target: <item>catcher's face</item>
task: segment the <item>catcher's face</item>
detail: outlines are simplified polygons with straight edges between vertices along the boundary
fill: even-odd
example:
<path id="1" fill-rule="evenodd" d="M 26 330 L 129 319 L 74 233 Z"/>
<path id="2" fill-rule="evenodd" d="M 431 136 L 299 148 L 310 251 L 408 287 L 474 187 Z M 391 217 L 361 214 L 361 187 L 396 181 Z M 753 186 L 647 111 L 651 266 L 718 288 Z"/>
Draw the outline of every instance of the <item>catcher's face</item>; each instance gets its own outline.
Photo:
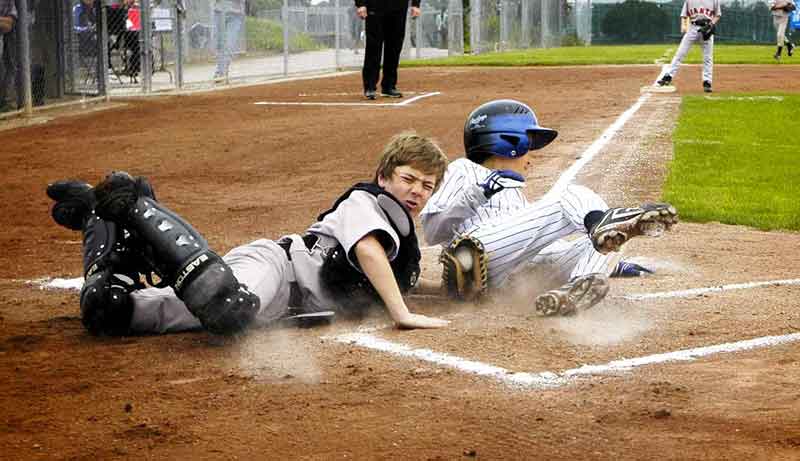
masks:
<path id="1" fill-rule="evenodd" d="M 392 194 L 406 209 L 413 216 L 418 215 L 424 207 L 434 191 L 436 183 L 436 176 L 433 174 L 427 174 L 408 165 L 396 167 L 390 178 L 378 177 L 378 184 L 388 192 Z"/>

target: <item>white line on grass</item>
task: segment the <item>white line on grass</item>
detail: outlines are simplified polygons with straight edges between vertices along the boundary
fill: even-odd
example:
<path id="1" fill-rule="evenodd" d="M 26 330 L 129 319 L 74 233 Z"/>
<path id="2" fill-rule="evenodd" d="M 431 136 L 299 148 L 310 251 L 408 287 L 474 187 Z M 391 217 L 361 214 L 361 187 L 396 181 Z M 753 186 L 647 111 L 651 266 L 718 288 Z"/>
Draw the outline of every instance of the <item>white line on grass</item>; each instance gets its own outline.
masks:
<path id="1" fill-rule="evenodd" d="M 398 103 L 384 103 L 362 102 L 308 102 L 288 101 L 284 102 L 270 101 L 263 101 L 252 103 L 256 105 L 270 105 L 293 106 L 371 106 L 394 107 L 400 107 L 405 106 L 424 98 L 435 96 L 441 94 L 441 92 L 432 92 L 430 93 L 426 93 L 410 98 Z"/>
<path id="2" fill-rule="evenodd" d="M 769 336 L 740 341 L 652 355 L 629 359 L 616 360 L 604 364 L 583 366 L 558 373 L 548 371 L 532 373 L 528 372 L 516 372 L 500 367 L 422 348 L 413 348 L 407 345 L 396 343 L 364 333 L 353 333 L 338 336 L 334 338 L 337 342 L 355 345 L 404 357 L 412 358 L 459 370 L 468 373 L 492 378 L 511 386 L 539 389 L 556 387 L 567 384 L 571 379 L 576 377 L 630 371 L 634 368 L 652 364 L 693 361 L 698 358 L 724 353 L 730 353 L 773 346 L 800 341 L 800 332 L 778 336 Z"/>
<path id="3" fill-rule="evenodd" d="M 704 96 L 705 99 L 709 100 L 730 101 L 728 100 L 737 101 L 759 101 L 768 100 L 775 101 L 779 102 L 784 100 L 784 97 L 780 96 Z"/>

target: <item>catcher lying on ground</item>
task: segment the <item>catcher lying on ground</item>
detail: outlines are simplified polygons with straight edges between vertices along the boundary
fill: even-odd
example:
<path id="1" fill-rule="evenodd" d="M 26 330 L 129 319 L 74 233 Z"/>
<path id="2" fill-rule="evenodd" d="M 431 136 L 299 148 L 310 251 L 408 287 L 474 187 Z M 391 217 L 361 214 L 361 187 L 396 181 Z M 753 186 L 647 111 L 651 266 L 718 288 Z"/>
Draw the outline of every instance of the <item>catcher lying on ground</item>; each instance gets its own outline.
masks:
<path id="1" fill-rule="evenodd" d="M 266 326 L 299 316 L 328 318 L 333 313 L 358 316 L 369 306 L 382 305 L 399 328 L 435 328 L 447 325 L 446 320 L 410 313 L 402 295 L 418 282 L 420 254 L 413 219 L 421 211 L 443 177 L 448 160 L 437 145 L 428 139 L 409 132 L 394 137 L 384 150 L 372 182 L 357 184 L 345 192 L 303 235 L 292 234 L 275 241 L 262 239 L 234 248 L 222 258 L 212 251 L 201 234 L 191 225 L 156 199 L 151 185 L 143 178 L 135 178 L 123 172 L 112 173 L 95 187 L 80 181 L 59 181 L 48 186 L 46 194 L 56 202 L 51 211 L 55 222 L 70 229 L 82 231 L 85 280 L 80 296 L 82 324 L 93 334 L 120 335 L 185 331 L 203 327 L 210 332 L 225 335 L 236 334 L 254 326 Z M 153 272 L 160 276 L 162 287 L 146 287 L 140 280 Z"/>
<path id="2" fill-rule="evenodd" d="M 609 208 L 603 199 L 586 187 L 570 184 L 559 197 L 546 197 L 530 204 L 521 190 L 530 161 L 527 151 L 543 148 L 556 138 L 558 132 L 540 126 L 532 108 L 515 100 L 496 100 L 480 106 L 469 115 L 464 126 L 464 143 L 466 158 L 457 159 L 449 165 L 442 184 L 423 210 L 421 216 L 425 239 L 430 244 L 442 244 L 443 284 L 451 297 L 468 300 L 479 298 L 489 289 L 505 286 L 511 276 L 535 267 L 548 274 L 548 282 L 559 287 L 541 294 L 534 300 L 535 310 L 542 315 L 569 315 L 593 306 L 603 299 L 609 289 L 608 276 L 640 274 L 648 269 L 621 260 L 618 252 L 623 244 L 633 237 L 668 229 L 678 221 L 676 210 L 669 204 L 649 204 L 634 208 Z"/>

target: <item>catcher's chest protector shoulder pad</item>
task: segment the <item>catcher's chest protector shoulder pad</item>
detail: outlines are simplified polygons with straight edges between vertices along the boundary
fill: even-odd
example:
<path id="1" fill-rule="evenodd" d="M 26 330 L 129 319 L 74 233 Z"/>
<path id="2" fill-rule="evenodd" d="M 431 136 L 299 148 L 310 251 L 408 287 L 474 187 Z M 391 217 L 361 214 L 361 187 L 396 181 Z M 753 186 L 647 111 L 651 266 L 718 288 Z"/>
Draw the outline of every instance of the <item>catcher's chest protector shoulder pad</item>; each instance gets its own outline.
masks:
<path id="1" fill-rule="evenodd" d="M 333 211 L 356 190 L 364 191 L 376 196 L 377 203 L 386 214 L 391 225 L 398 235 L 400 242 L 397 257 L 390 264 L 401 292 L 406 293 L 417 283 L 419 276 L 421 255 L 413 221 L 408 213 L 396 198 L 375 184 L 371 183 L 358 183 L 345 192 L 334 204 L 332 208 L 319 215 L 319 221 Z M 360 299 L 369 299 L 372 303 L 381 301 L 366 276 L 353 267 L 348 260 L 343 247 L 340 245 L 329 253 L 323 264 L 321 277 L 326 286 L 339 297 L 346 297 L 348 305 L 359 304 L 352 302 L 353 298 Z"/>
<path id="2" fill-rule="evenodd" d="M 471 236 L 463 235 L 456 238 L 440 255 L 440 261 L 443 265 L 442 272 L 442 288 L 450 298 L 462 301 L 478 301 L 485 295 L 488 284 L 488 258 L 482 243 Z"/>

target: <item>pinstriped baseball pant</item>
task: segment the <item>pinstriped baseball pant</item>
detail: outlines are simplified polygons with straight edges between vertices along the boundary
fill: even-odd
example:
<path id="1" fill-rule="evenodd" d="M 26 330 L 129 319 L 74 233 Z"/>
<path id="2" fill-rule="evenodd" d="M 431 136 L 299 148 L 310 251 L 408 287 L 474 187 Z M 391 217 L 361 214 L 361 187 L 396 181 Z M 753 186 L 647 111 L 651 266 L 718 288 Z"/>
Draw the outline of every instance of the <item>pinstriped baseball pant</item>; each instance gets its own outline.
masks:
<path id="1" fill-rule="evenodd" d="M 500 216 L 470 230 L 467 234 L 479 240 L 483 245 L 488 257 L 488 283 L 490 287 L 502 286 L 511 275 L 532 265 L 546 265 L 553 268 L 549 275 L 562 284 L 576 276 L 594 272 L 610 273 L 619 257 L 599 254 L 594 248 L 588 237 L 584 222 L 585 214 L 595 210 L 606 211 L 608 206 L 602 198 L 586 187 L 573 185 L 567 187 L 562 195 L 555 199 L 537 201 L 509 216 Z M 576 239 L 568 240 L 564 238 L 578 234 Z"/>

